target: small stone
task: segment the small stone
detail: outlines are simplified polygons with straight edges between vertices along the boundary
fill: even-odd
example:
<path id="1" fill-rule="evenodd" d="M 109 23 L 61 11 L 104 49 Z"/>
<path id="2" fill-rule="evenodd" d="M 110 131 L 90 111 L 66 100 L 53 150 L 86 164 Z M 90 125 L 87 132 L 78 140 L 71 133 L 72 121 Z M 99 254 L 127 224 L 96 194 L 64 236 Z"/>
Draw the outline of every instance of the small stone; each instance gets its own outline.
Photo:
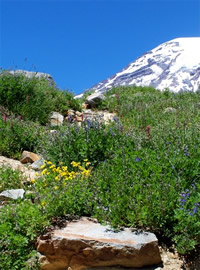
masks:
<path id="1" fill-rule="evenodd" d="M 13 199 L 15 200 L 20 198 L 23 199 L 25 191 L 23 190 L 25 189 L 9 189 L 11 190 L 6 190 L 0 193 L 0 200 L 9 199 Z"/>
<path id="2" fill-rule="evenodd" d="M 78 117 L 78 116 L 75 118 L 77 122 L 82 122 L 83 121 L 82 117 Z"/>
<path id="3" fill-rule="evenodd" d="M 105 96 L 99 93 L 95 93 L 87 97 L 85 103 L 91 106 L 92 107 L 94 107 L 100 103 L 104 100 L 105 100 Z"/>
<path id="4" fill-rule="evenodd" d="M 67 112 L 67 114 L 75 115 L 75 111 L 71 109 L 70 108 Z"/>
<path id="5" fill-rule="evenodd" d="M 164 113 L 175 113 L 176 111 L 176 109 L 171 107 L 167 107 L 164 111 Z"/>
<path id="6" fill-rule="evenodd" d="M 52 134 L 55 134 L 59 131 L 55 130 L 50 130 L 51 135 Z"/>
<path id="7" fill-rule="evenodd" d="M 42 158 L 38 155 L 34 153 L 27 151 L 23 151 L 20 161 L 22 164 L 31 163 L 32 163 Z"/>
<path id="8" fill-rule="evenodd" d="M 87 109 L 88 105 L 84 103 L 83 105 L 82 103 L 82 108 L 85 109 Z"/>
<path id="9" fill-rule="evenodd" d="M 52 112 L 51 116 L 50 117 L 50 125 L 53 126 L 57 126 L 62 125 L 64 120 L 64 116 L 60 114 L 57 112 Z"/>
<path id="10" fill-rule="evenodd" d="M 33 163 L 29 166 L 29 168 L 35 170 L 36 171 L 40 171 L 40 167 L 44 164 L 44 159 L 42 158 L 38 160 Z"/>
<path id="11" fill-rule="evenodd" d="M 78 111 L 76 111 L 75 115 L 76 113 L 76 116 L 82 117 L 83 113 Z"/>

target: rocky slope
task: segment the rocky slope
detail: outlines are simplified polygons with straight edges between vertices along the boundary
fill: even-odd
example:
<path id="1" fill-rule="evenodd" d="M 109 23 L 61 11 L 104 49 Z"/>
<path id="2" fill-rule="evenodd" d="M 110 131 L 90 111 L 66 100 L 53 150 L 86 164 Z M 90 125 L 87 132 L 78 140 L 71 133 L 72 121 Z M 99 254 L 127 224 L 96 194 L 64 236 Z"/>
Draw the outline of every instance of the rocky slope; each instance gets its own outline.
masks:
<path id="1" fill-rule="evenodd" d="M 200 37 L 192 38 L 178 38 L 164 43 L 145 53 L 122 70 L 109 78 L 100 82 L 87 90 L 94 90 L 98 93 L 103 93 L 113 87 L 121 85 L 153 86 L 155 88 L 161 90 L 168 88 L 173 92 L 186 91 L 195 91 L 200 90 L 200 54 L 199 50 L 200 46 Z"/>

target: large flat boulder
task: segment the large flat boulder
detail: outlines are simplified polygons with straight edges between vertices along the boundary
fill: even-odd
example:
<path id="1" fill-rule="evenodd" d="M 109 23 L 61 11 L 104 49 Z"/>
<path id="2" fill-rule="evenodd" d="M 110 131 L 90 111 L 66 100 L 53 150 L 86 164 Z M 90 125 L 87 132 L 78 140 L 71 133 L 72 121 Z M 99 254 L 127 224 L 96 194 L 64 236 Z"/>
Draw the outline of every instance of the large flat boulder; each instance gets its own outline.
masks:
<path id="1" fill-rule="evenodd" d="M 157 238 L 153 233 L 145 232 L 137 232 L 127 228 L 122 231 L 118 232 L 113 231 L 109 226 L 104 226 L 91 219 L 83 218 L 78 221 L 69 222 L 64 228 L 55 230 L 50 234 L 38 237 L 37 248 L 41 255 L 42 270 L 76 270 L 89 269 L 93 267 L 106 267 L 117 266 L 131 268 L 141 268 L 146 266 L 157 265 L 162 262 L 159 250 Z"/>

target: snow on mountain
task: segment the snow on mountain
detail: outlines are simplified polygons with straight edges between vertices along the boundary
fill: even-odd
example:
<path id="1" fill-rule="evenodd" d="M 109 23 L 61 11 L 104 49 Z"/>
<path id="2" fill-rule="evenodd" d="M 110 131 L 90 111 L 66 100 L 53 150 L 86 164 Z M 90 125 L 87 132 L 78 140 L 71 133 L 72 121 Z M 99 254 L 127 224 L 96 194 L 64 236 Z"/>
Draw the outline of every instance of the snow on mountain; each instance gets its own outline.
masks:
<path id="1" fill-rule="evenodd" d="M 193 37 L 191 38 L 177 38 L 162 44 L 144 54 L 131 63 L 121 71 L 109 78 L 93 86 L 88 90 L 95 90 L 95 92 L 102 93 L 107 91 L 113 87 L 123 85 L 152 86 L 157 89 L 162 90 L 169 88 L 172 92 L 187 91 L 195 91 L 200 90 L 200 37 Z"/>

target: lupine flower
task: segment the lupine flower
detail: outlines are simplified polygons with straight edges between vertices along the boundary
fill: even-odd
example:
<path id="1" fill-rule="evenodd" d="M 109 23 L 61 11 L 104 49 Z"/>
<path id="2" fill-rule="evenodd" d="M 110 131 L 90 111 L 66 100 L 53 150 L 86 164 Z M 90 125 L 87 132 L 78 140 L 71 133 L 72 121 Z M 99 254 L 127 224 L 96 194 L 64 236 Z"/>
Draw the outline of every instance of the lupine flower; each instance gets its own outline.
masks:
<path id="1" fill-rule="evenodd" d="M 184 150 L 184 154 L 185 156 L 189 156 L 188 149 L 188 147 L 185 147 Z"/>
<path id="2" fill-rule="evenodd" d="M 136 156 L 135 162 L 137 162 L 141 161 L 141 158 L 137 157 Z"/>
<path id="3" fill-rule="evenodd" d="M 117 117 L 113 117 L 113 119 L 115 122 L 119 122 L 119 119 Z"/>

